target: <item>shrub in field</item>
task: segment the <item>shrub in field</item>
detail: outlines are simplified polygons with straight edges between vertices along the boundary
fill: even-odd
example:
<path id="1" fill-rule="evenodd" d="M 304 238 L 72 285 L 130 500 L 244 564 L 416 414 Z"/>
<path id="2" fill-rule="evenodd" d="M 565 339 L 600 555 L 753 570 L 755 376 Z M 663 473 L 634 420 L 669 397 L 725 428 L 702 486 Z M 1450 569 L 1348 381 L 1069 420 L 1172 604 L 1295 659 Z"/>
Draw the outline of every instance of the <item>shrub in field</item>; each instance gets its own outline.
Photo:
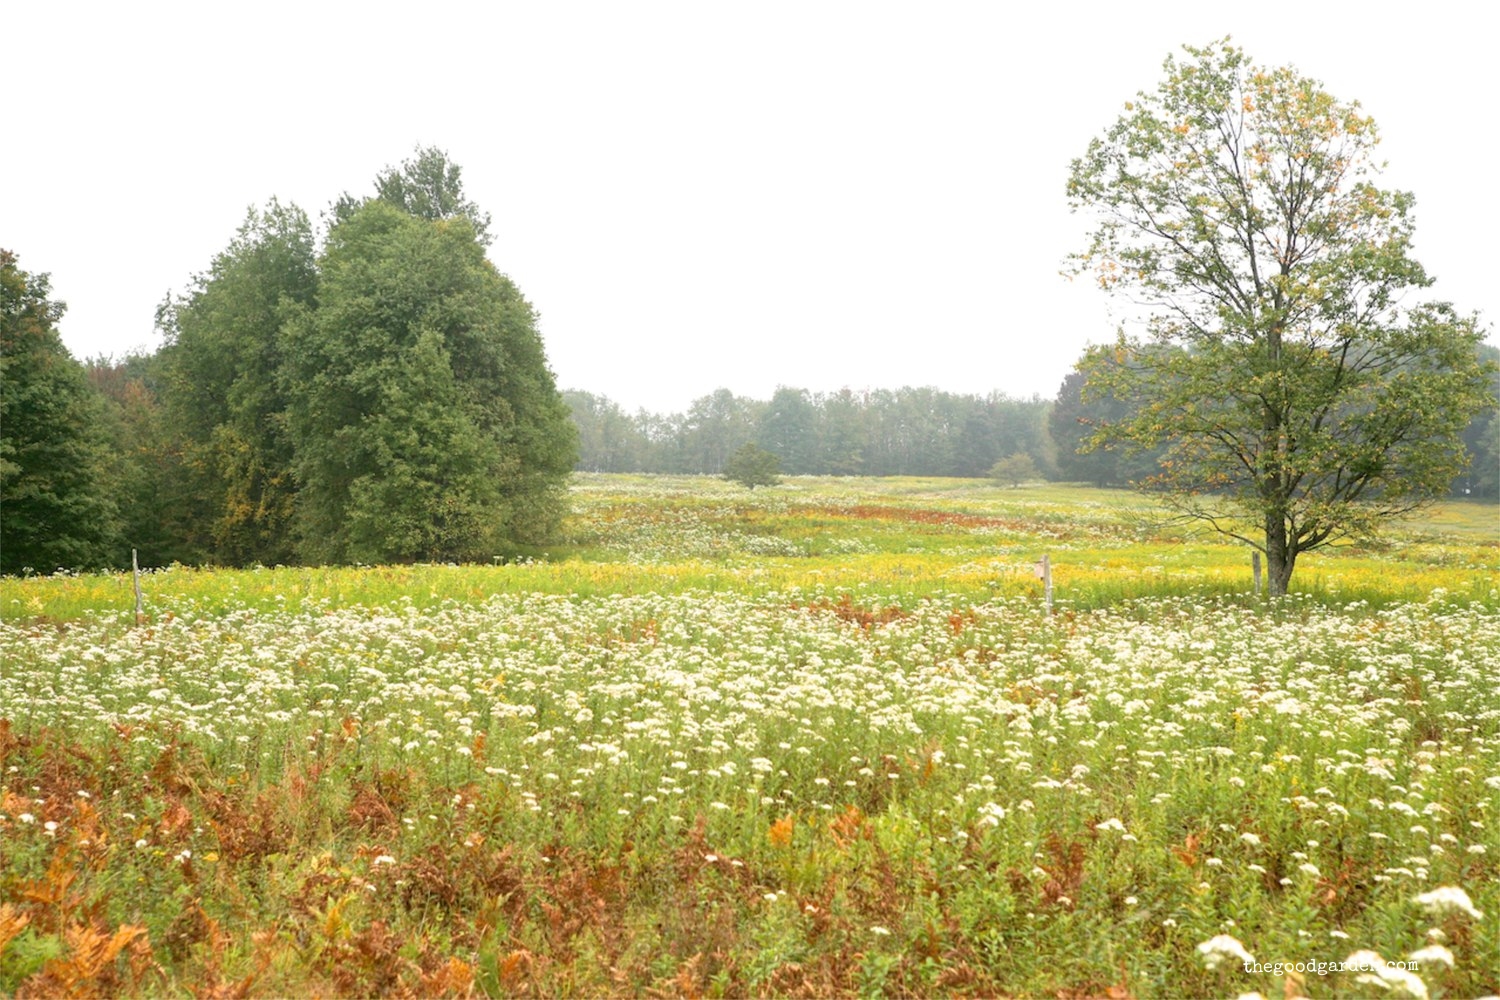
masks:
<path id="1" fill-rule="evenodd" d="M 746 443 L 733 454 L 725 466 L 723 478 L 740 484 L 752 490 L 757 486 L 772 486 L 778 483 L 779 460 L 776 455 L 761 448 L 753 443 Z"/>
<path id="2" fill-rule="evenodd" d="M 1022 483 L 1037 479 L 1040 474 L 1033 459 L 1025 453 L 1015 453 L 996 462 L 989 470 L 990 478 L 1000 484 L 1018 488 Z"/>

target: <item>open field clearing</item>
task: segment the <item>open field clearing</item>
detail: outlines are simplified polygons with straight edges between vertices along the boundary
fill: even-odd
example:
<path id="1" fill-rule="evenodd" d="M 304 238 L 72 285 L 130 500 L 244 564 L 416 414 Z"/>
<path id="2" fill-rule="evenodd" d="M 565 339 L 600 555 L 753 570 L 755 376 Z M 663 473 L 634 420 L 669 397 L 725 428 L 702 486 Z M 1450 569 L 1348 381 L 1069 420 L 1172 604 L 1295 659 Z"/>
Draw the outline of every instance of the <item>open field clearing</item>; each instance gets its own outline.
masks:
<path id="1" fill-rule="evenodd" d="M 1250 557 L 1247 548 L 1160 522 L 1148 502 L 1128 491 L 1065 487 L 1001 489 L 977 480 L 791 478 L 778 488 L 750 491 L 705 477 L 575 475 L 567 544 L 537 555 L 538 561 L 496 566 L 393 566 L 364 569 L 294 568 L 201 571 L 177 567 L 146 575 L 146 608 L 219 612 L 249 607 L 265 611 L 410 601 L 422 609 L 450 600 L 476 602 L 500 592 L 585 596 L 698 590 L 755 593 L 793 588 L 852 592 L 867 588 L 912 598 L 935 593 L 981 598 L 1042 595 L 1033 566 L 1042 553 L 1050 553 L 1059 605 L 1087 609 L 1131 597 L 1199 595 L 1243 596 L 1251 587 Z M 1441 506 L 1396 531 L 1377 548 L 1330 548 L 1302 557 L 1292 589 L 1335 604 L 1425 602 L 1434 591 L 1500 609 L 1500 511 L 1493 505 L 1454 503 Z M 133 601 L 128 573 L 0 581 L 0 617 L 68 621 L 93 610 L 129 609 Z"/>
<path id="2" fill-rule="evenodd" d="M 136 624 L 128 577 L 64 577 L 0 582 L 0 993 L 24 995 L 669 995 L 1282 996 L 1472 996 L 1500 992 L 1500 564 L 1493 508 L 1455 504 L 1376 549 L 1307 556 L 1292 587 L 1308 591 L 1271 607 L 1251 597 L 1245 549 L 1172 533 L 1127 494 L 1056 488 L 1001 490 L 974 482 L 802 480 L 751 493 L 698 479 L 579 477 L 569 546 L 532 563 L 498 566 L 159 572 L 146 575 L 146 621 Z M 1386 971 L 1385 986 L 1325 967 L 1366 951 L 1418 968 Z M 1030 566 L 1045 551 L 1056 565 L 1057 612 L 1046 614 Z M 1324 973 L 1244 969 L 1239 949 L 1261 963 L 1324 963 Z"/>

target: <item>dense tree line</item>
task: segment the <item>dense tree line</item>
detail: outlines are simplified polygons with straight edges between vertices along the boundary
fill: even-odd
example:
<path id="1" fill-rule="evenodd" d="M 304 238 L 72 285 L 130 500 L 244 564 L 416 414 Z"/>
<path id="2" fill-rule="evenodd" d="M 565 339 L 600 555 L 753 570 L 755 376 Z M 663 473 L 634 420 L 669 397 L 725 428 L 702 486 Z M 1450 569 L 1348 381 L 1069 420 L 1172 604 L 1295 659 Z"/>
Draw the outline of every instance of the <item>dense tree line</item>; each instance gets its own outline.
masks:
<path id="1" fill-rule="evenodd" d="M 663 415 L 642 411 L 630 415 L 609 398 L 578 390 L 564 391 L 579 435 L 580 471 L 721 474 L 729 457 L 749 442 L 777 456 L 783 475 L 905 475 L 981 477 L 1002 457 L 1025 452 L 1044 470 L 1056 470 L 1057 456 L 1046 425 L 1050 401 L 951 393 L 929 387 L 853 392 L 813 393 L 801 388 L 781 387 L 767 400 L 748 399 L 723 388 L 693 401 L 685 412 Z"/>
<path id="2" fill-rule="evenodd" d="M 168 298 L 157 312 L 164 345 L 153 354 L 81 365 L 64 350 L 55 330 L 63 305 L 48 300 L 48 279 L 21 271 L 13 253 L 4 255 L 3 408 L 0 412 L 0 549 L 3 572 L 128 565 L 132 547 L 148 566 L 170 563 L 248 564 L 491 560 L 550 539 L 563 513 L 564 482 L 575 461 L 575 431 L 550 373 L 531 304 L 485 257 L 489 218 L 463 196 L 459 168 L 430 148 L 376 178 L 374 196 L 339 198 L 321 240 L 304 210 L 274 201 L 250 212 L 237 234 L 183 295 Z"/>
<path id="3" fill-rule="evenodd" d="M 694 400 L 685 412 L 662 415 L 644 410 L 631 414 L 606 396 L 572 388 L 562 393 L 578 432 L 578 471 L 719 475 L 734 452 L 749 442 L 777 456 L 783 474 L 986 477 L 997 461 L 1024 454 L 1047 479 L 1109 487 L 1141 481 L 1156 471 L 1165 449 L 1087 448 L 1097 426 L 1125 418 L 1132 410 L 1132 402 L 1105 394 L 1085 395 L 1083 374 L 1074 370 L 1065 377 L 1054 399 L 956 394 L 928 387 L 856 392 L 813 393 L 800 388 L 780 387 L 768 401 L 739 396 L 723 388 Z M 1469 469 L 1452 484 L 1452 495 L 1481 499 L 1500 499 L 1500 410 L 1494 405 L 1472 421 L 1463 437 L 1470 459 Z M 1481 360 L 1500 360 L 1500 348 L 1480 346 Z"/>
<path id="4" fill-rule="evenodd" d="M 1454 481 L 1451 491 L 1454 495 L 1487 500 L 1500 500 L 1500 372 L 1492 377 L 1492 400 L 1489 406 L 1471 421 L 1460 438 L 1470 459 L 1469 467 Z M 1500 366 L 1500 348 L 1484 344 L 1479 347 L 1480 361 Z"/>

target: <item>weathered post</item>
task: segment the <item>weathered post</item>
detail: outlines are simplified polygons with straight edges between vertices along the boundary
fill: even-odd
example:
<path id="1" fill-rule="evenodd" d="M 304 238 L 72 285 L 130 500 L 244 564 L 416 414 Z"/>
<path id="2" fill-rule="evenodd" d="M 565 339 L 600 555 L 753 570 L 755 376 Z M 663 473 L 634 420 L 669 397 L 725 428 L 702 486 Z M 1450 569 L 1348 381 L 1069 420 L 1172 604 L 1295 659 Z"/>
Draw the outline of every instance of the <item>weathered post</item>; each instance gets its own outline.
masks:
<path id="1" fill-rule="evenodd" d="M 133 580 L 135 603 L 135 621 L 138 626 L 143 623 L 143 607 L 139 568 L 138 563 L 137 550 L 133 548 L 132 553 Z"/>
<path id="2" fill-rule="evenodd" d="M 1044 582 L 1044 598 L 1047 611 L 1050 615 L 1053 607 L 1053 590 L 1049 556 L 1045 553 L 1036 565 L 1036 576 Z"/>
<path id="3" fill-rule="evenodd" d="M 1261 594 L 1262 569 L 1261 556 L 1259 551 L 1252 551 L 1252 567 L 1254 582 L 1254 592 L 1257 597 Z"/>

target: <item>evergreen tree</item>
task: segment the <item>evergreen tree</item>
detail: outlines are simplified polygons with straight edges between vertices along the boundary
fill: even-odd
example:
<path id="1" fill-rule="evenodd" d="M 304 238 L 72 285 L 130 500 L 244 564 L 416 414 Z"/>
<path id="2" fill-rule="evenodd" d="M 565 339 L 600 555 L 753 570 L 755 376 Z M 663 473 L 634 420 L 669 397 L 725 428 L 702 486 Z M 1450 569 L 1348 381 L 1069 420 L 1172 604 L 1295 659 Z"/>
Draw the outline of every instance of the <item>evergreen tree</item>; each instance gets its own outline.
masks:
<path id="1" fill-rule="evenodd" d="M 55 327 L 65 307 L 49 299 L 48 275 L 31 275 L 19 268 L 15 253 L 0 249 L 0 572 L 11 574 L 31 569 L 41 572 L 102 567 L 119 561 L 116 510 L 106 482 L 108 443 L 101 417 L 102 408 L 80 365 L 62 343 Z"/>

